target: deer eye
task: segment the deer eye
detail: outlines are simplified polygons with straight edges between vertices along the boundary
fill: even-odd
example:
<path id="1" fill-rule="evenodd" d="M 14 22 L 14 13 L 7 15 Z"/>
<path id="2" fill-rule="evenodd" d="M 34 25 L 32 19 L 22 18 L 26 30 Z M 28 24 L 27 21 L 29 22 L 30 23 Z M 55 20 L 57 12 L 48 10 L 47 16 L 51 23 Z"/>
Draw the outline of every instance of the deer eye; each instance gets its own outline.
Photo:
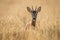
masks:
<path id="1" fill-rule="evenodd" d="M 36 13 L 36 11 L 31 12 L 34 13 Z"/>

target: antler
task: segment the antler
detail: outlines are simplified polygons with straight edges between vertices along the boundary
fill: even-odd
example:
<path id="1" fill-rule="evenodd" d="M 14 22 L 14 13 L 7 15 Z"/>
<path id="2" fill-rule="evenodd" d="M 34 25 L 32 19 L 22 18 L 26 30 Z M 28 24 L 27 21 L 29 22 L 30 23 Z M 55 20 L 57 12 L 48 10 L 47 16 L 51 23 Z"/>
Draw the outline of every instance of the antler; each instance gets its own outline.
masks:
<path id="1" fill-rule="evenodd" d="M 33 7 L 32 5 L 32 10 L 34 10 Z"/>
<path id="2" fill-rule="evenodd" d="M 37 7 L 36 5 L 35 10 L 36 12 Z"/>

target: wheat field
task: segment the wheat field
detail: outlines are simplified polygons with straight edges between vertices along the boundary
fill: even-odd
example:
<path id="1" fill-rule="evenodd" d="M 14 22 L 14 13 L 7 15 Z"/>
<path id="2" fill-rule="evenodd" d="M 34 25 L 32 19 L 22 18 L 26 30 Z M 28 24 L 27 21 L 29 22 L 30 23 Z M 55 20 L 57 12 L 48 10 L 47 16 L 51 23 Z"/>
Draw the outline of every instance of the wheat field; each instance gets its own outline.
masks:
<path id="1" fill-rule="evenodd" d="M 0 40 L 60 40 L 60 0 L 0 0 Z M 41 6 L 41 10 L 38 14 L 36 23 L 36 27 L 34 29 L 33 26 L 29 25 L 26 27 L 27 22 L 29 24 L 30 21 L 31 23 L 32 18 L 30 13 L 28 12 L 26 8 L 27 6 L 31 8 L 32 5 L 35 9 L 36 5 L 37 7 Z"/>

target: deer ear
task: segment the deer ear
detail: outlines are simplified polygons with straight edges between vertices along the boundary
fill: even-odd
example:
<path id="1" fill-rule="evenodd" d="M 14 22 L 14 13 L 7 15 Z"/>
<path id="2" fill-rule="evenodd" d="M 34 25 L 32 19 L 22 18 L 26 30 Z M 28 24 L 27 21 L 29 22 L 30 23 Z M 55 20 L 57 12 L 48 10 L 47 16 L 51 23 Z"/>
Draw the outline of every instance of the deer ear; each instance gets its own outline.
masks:
<path id="1" fill-rule="evenodd" d="M 27 6 L 27 11 L 31 13 L 33 11 L 28 7 Z"/>
<path id="2" fill-rule="evenodd" d="M 35 11 L 40 12 L 41 11 L 41 7 L 40 7 Z"/>

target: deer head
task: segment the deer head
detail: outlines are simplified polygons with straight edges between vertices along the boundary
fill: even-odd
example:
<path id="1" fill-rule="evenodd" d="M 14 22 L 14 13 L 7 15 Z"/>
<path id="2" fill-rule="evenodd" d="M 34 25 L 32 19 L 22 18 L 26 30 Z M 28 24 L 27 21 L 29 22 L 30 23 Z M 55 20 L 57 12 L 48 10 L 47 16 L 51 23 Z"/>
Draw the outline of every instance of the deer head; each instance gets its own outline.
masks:
<path id="1" fill-rule="evenodd" d="M 32 6 L 32 10 L 30 7 L 27 7 L 27 11 L 31 13 L 33 19 L 36 19 L 37 17 L 38 12 L 42 11 L 41 10 L 41 7 L 37 7 L 39 8 L 36 7 L 34 10 Z"/>
<path id="2" fill-rule="evenodd" d="M 27 11 L 31 13 L 32 17 L 32 25 L 35 26 L 36 22 L 36 20 L 38 12 L 42 11 L 41 10 L 41 7 L 37 7 L 39 8 L 36 7 L 34 10 L 32 5 L 32 9 L 29 7 L 27 7 Z"/>

